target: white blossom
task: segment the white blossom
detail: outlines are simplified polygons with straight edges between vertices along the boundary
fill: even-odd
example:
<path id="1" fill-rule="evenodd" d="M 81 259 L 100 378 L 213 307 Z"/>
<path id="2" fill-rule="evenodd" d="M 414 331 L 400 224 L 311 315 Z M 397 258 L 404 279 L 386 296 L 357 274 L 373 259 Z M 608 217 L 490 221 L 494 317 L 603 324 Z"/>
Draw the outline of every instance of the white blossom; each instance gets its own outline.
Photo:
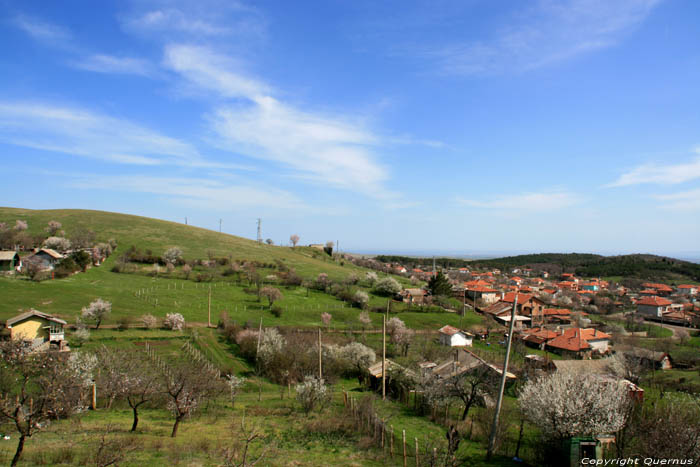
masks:
<path id="1" fill-rule="evenodd" d="M 182 314 L 178 313 L 167 313 L 164 320 L 163 325 L 166 329 L 177 330 L 182 330 L 185 325 L 185 320 Z"/>
<path id="2" fill-rule="evenodd" d="M 520 406 L 526 418 L 539 427 L 546 434 L 552 437 L 563 438 L 578 436 L 590 436 L 613 433 L 623 427 L 626 422 L 626 408 L 630 401 L 627 387 L 623 381 L 615 378 L 581 374 L 570 372 L 559 372 L 526 382 L 519 398 Z"/>

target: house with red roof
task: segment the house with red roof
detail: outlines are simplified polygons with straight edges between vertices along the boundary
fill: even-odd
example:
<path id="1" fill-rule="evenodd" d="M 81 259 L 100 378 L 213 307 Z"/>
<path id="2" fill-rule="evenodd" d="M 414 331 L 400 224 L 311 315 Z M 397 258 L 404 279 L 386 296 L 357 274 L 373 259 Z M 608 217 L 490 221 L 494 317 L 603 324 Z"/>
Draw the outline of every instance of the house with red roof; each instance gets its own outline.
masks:
<path id="1" fill-rule="evenodd" d="M 558 283 L 557 284 L 558 288 L 561 289 L 576 291 L 578 290 L 578 283 L 574 281 L 570 281 L 566 280 Z"/>
<path id="2" fill-rule="evenodd" d="M 543 301 L 531 294 L 521 293 L 517 293 L 517 299 L 518 301 L 516 313 L 520 315 L 530 317 L 532 325 L 541 324 L 543 321 L 543 312 L 545 305 Z M 500 301 L 511 305 L 515 300 L 516 294 L 515 292 L 510 292 L 504 294 Z"/>
<path id="3" fill-rule="evenodd" d="M 657 283 L 650 283 L 648 282 L 641 285 L 647 289 L 653 289 L 657 291 L 657 295 L 662 296 L 670 296 L 673 292 L 673 288 L 665 284 Z"/>
<path id="4" fill-rule="evenodd" d="M 546 343 L 546 347 L 556 353 L 566 356 L 585 359 L 590 358 L 592 354 L 606 354 L 609 350 L 609 344 L 611 336 L 594 328 L 571 328 L 560 332 L 558 336 L 550 340 Z"/>
<path id="5" fill-rule="evenodd" d="M 571 310 L 563 308 L 548 308 L 543 310 L 544 323 L 570 324 L 572 320 L 572 314 Z"/>
<path id="6" fill-rule="evenodd" d="M 520 338 L 526 345 L 544 350 L 545 345 L 548 341 L 557 337 L 560 333 L 556 331 L 550 330 L 543 328 L 531 328 L 520 332 Z"/>
<path id="7" fill-rule="evenodd" d="M 669 307 L 673 304 L 670 300 L 656 296 L 651 296 L 649 297 L 644 297 L 636 302 L 637 308 L 637 313 L 648 317 L 657 318 L 661 318 L 670 311 Z"/>
<path id="8" fill-rule="evenodd" d="M 483 285 L 472 285 L 465 288 L 467 296 L 468 296 L 473 300 L 482 300 L 486 304 L 490 304 L 494 303 L 498 300 L 500 296 L 500 292 L 487 286 Z"/>

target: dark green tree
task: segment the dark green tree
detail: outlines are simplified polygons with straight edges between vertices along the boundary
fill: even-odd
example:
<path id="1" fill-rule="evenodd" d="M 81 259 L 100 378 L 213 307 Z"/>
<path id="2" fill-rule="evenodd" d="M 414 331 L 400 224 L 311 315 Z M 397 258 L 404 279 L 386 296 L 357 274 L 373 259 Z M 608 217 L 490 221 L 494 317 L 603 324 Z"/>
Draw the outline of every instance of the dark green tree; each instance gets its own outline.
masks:
<path id="1" fill-rule="evenodd" d="M 450 283 L 448 278 L 441 271 L 437 271 L 439 272 L 429 280 L 428 284 L 428 288 L 430 292 L 433 296 L 447 296 L 451 295 L 452 291 L 452 286 Z"/>

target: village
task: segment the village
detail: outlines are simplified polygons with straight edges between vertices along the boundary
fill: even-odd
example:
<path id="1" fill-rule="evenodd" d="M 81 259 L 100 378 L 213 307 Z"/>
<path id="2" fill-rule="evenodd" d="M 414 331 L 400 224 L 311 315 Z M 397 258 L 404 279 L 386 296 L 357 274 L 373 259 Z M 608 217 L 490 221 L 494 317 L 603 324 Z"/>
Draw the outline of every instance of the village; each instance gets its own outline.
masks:
<path id="1" fill-rule="evenodd" d="M 219 385 L 229 385 L 232 397 L 254 396 L 253 380 L 262 392 L 262 380 L 293 390 L 305 413 L 322 410 L 330 387 L 325 382 L 356 378 L 363 392 L 411 409 L 418 416 L 448 430 L 448 445 L 434 455 L 445 465 L 455 464 L 460 442 L 487 438 L 490 415 L 502 405 L 520 404 L 521 416 L 503 422 L 520 424 L 520 433 L 508 435 L 517 458 L 537 456 L 527 446 L 523 424 L 543 416 L 547 408 L 539 408 L 526 389 L 556 378 L 592 385 L 589 393 L 563 393 L 547 403 L 570 405 L 572 396 L 586 401 L 577 417 L 585 418 L 606 391 L 607 417 L 617 413 L 617 422 L 584 432 L 554 431 L 569 443 L 564 446 L 539 445 L 541 449 L 565 450 L 575 466 L 582 457 L 601 459 L 620 451 L 621 423 L 629 423 L 633 407 L 645 405 L 646 392 L 686 390 L 660 375 L 677 371 L 696 371 L 698 358 L 684 351 L 700 323 L 700 298 L 697 285 L 636 281 L 624 287 L 619 281 L 579 277 L 573 272 L 550 273 L 525 264 L 505 272 L 495 268 L 440 267 L 426 259 L 422 266 L 383 262 L 359 255 L 333 253 L 333 243 L 275 248 L 320 259 L 335 267 L 353 263 L 355 272 L 341 280 L 322 272 L 308 281 L 300 279 L 290 268 L 241 261 L 224 271 L 224 259 L 185 260 L 179 248 L 168 248 L 162 255 L 117 247 L 117 241 L 98 242 L 94 234 L 88 236 L 92 241 L 73 248 L 69 239 L 51 234 L 62 225 L 53 220 L 34 244 L 0 252 L 0 270 L 6 280 L 26 282 L 30 287 L 93 276 L 147 278 L 155 285 L 132 293 L 142 303 L 133 310 L 138 313 L 146 305 L 157 311 L 168 294 L 185 301 L 185 287 L 210 291 L 206 322 L 186 310 L 147 313 L 136 319 L 110 318 L 121 311 L 100 297 L 85 303 L 75 323 L 66 313 L 53 314 L 30 307 L 5 319 L 0 335 L 8 346 L 24 342 L 27 355 L 63 355 L 66 363 L 94 357 L 90 367 L 111 373 L 113 378 L 89 376 L 84 389 L 75 394 L 76 404 L 98 410 L 106 393 L 110 401 L 139 390 L 167 395 L 168 380 L 152 379 L 118 390 L 118 381 L 145 371 L 179 376 L 184 385 L 194 376 L 211 383 L 194 396 L 202 401 L 216 397 Z M 369 417 L 375 448 L 386 452 L 388 439 L 394 442 L 394 429 L 377 412 L 361 410 L 346 381 L 335 391 L 352 417 Z M 148 363 L 133 363 L 115 370 L 115 356 L 102 346 L 101 335 L 114 339 L 128 330 L 141 330 L 131 345 L 146 345 Z M 223 359 L 242 358 L 257 368 L 254 373 L 229 371 L 210 357 L 196 334 L 208 330 L 240 350 Z M 318 295 L 320 313 L 317 342 L 308 326 L 297 325 L 314 308 L 285 306 L 285 296 L 305 290 Z M 226 300 L 227 311 L 218 315 L 218 325 L 212 322 L 212 283 L 225 289 L 248 284 L 242 295 Z M 149 336 L 159 329 L 178 340 L 184 331 L 191 336 L 165 360 Z M 235 318 L 242 311 L 261 315 L 259 326 Z M 176 417 L 173 437 L 190 408 Z M 191 358 L 205 365 L 197 370 L 186 361 Z M 287 325 L 276 324 L 282 315 L 291 320 Z M 158 407 L 158 397 L 152 396 L 151 406 Z M 614 404 L 620 390 L 626 397 Z M 553 427 L 539 426 L 544 434 Z M 503 449 L 503 440 L 492 449 Z"/>

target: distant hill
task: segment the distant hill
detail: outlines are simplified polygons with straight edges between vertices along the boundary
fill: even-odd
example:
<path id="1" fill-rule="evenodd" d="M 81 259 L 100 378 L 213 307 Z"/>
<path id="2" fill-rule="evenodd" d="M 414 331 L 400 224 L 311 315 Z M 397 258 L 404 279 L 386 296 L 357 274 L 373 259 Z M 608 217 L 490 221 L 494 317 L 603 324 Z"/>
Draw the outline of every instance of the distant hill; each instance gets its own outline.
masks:
<path id="1" fill-rule="evenodd" d="M 492 267 L 508 270 L 517 267 L 528 267 L 538 270 L 544 270 L 555 273 L 569 272 L 586 277 L 621 276 L 649 280 L 660 280 L 674 282 L 691 281 L 700 282 L 700 264 L 663 256 L 647 254 L 636 254 L 613 256 L 604 256 L 592 254 L 572 253 L 568 254 L 558 253 L 543 253 L 475 261 L 470 263 L 475 266 Z"/>
<path id="2" fill-rule="evenodd" d="M 114 237 L 118 244 L 117 255 L 133 245 L 142 250 L 152 250 L 154 254 L 160 255 L 168 248 L 177 246 L 182 249 L 186 259 L 205 258 L 210 254 L 219 257 L 230 257 L 234 260 L 256 260 L 262 262 L 284 261 L 287 265 L 295 267 L 299 273 L 307 277 L 324 271 L 331 276 L 338 274 L 347 275 L 354 267 L 347 263 L 344 267 L 334 261 L 324 252 L 314 248 L 304 247 L 291 248 L 264 244 L 248 239 L 184 224 L 132 215 L 100 211 L 72 209 L 60 210 L 34 210 L 0 207 L 0 221 L 12 226 L 17 219 L 27 221 L 29 233 L 36 234 L 42 233 L 50 220 L 61 222 L 68 238 L 79 229 L 89 229 L 95 232 L 99 241 L 106 241 Z"/>

